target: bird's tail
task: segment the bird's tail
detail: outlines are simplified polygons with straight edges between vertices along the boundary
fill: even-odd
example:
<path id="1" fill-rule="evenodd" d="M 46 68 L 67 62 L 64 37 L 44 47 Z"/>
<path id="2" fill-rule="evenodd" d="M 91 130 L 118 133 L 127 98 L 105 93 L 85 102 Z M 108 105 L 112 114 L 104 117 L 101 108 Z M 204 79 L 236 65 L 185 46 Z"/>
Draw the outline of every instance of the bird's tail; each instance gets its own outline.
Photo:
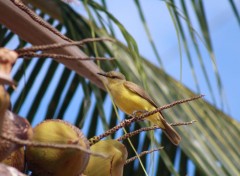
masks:
<path id="1" fill-rule="evenodd" d="M 180 143 L 181 139 L 180 135 L 168 124 L 164 118 L 161 118 L 162 123 L 164 127 L 163 131 L 169 139 L 173 144 L 178 145 Z"/>

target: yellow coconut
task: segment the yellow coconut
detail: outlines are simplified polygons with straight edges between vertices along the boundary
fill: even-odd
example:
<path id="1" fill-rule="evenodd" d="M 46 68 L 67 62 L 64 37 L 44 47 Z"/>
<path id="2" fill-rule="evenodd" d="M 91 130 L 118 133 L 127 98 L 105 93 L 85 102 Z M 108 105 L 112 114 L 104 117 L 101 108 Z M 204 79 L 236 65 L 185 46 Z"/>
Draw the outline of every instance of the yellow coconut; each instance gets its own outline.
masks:
<path id="1" fill-rule="evenodd" d="M 41 175 L 48 176 L 46 175 L 59 176 L 77 176 L 81 174 L 85 168 L 89 160 L 89 154 L 82 151 L 77 150 L 73 149 L 60 149 L 52 148 L 30 147 L 27 146 L 26 150 L 26 154 L 27 164 L 29 168 L 33 173 L 35 175 Z M 60 120 L 47 120 L 37 125 L 33 130 L 33 141 L 50 143 L 61 144 L 72 144 L 79 145 L 84 148 L 89 149 L 89 145 L 88 141 L 84 136 L 82 132 L 76 127 L 67 122 Z"/>
<path id="2" fill-rule="evenodd" d="M 104 155 L 108 156 L 107 158 L 103 158 L 94 156 L 90 156 L 90 159 L 86 169 L 85 168 L 84 174 L 88 176 L 121 176 L 123 175 L 123 171 L 124 165 L 126 161 L 128 153 L 125 146 L 120 142 L 116 140 L 102 140 L 91 146 L 90 149 L 91 151 L 104 154 Z"/>

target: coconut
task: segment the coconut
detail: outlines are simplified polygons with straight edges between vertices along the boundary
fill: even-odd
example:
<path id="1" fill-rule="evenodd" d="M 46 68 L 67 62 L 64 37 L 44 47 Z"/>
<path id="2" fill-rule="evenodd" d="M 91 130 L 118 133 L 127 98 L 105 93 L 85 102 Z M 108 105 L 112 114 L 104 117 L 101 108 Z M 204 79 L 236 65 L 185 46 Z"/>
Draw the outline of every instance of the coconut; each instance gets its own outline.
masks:
<path id="1" fill-rule="evenodd" d="M 10 111 L 6 110 L 3 117 L 3 123 L 1 131 L 1 135 L 17 139 L 27 140 L 31 139 L 32 135 L 32 130 L 31 126 L 27 120 L 27 119 L 21 117 L 15 114 Z M 18 142 L 14 142 L 0 138 L 0 161 L 2 161 L 4 159 L 14 151 L 22 147 L 22 145 L 17 143 Z"/>
<path id="2" fill-rule="evenodd" d="M 79 150 L 67 148 L 67 149 L 48 148 L 36 147 L 31 147 L 27 146 L 26 151 L 26 157 L 28 168 L 32 171 L 34 175 L 42 175 L 46 176 L 50 175 L 55 176 L 53 175 L 60 176 L 77 176 L 81 174 L 86 167 L 89 160 L 89 154 Z M 83 134 L 80 129 L 65 121 L 61 120 L 51 119 L 53 120 L 46 120 L 36 126 L 33 130 L 33 136 L 32 141 L 41 142 L 51 143 L 56 144 L 70 144 L 79 145 L 84 148 L 89 149 L 89 145 L 88 141 Z"/>

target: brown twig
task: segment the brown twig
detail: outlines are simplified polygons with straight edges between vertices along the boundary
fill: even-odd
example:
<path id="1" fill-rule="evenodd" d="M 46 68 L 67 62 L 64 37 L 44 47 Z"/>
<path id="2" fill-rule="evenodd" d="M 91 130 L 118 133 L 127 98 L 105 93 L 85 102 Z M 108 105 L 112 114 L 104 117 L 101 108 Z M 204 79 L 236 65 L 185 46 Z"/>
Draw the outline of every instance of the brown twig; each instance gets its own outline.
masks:
<path id="1" fill-rule="evenodd" d="M 4 139 L 11 142 L 15 143 L 19 145 L 22 145 L 34 147 L 48 148 L 63 149 L 72 149 L 82 151 L 89 154 L 100 157 L 107 158 L 107 156 L 100 153 L 93 152 L 89 150 L 78 145 L 68 144 L 60 144 L 52 143 L 38 142 L 34 141 L 24 140 L 8 135 L 4 134 L 0 134 L 0 138 Z"/>
<path id="2" fill-rule="evenodd" d="M 110 135 L 114 133 L 120 129 L 126 126 L 132 124 L 130 123 L 134 122 L 138 120 L 135 118 L 130 118 L 132 119 L 127 119 L 122 121 L 119 125 L 115 126 L 112 128 L 108 130 L 102 134 L 97 136 L 95 136 L 89 139 L 90 146 L 96 143 L 101 140 L 101 139 Z"/>
<path id="3" fill-rule="evenodd" d="M 141 157 L 147 154 L 154 153 L 152 152 L 158 151 L 164 148 L 165 147 L 161 147 L 159 148 L 158 148 L 146 151 L 141 152 L 138 156 L 135 156 L 130 158 L 126 160 L 125 165 L 126 165 L 133 161 L 139 157 Z"/>
<path id="4" fill-rule="evenodd" d="M 11 0 L 12 3 L 16 6 L 23 11 L 31 18 L 37 23 L 42 26 L 46 29 L 52 32 L 56 35 L 60 37 L 64 40 L 69 41 L 70 41 L 72 40 L 68 38 L 60 33 L 57 29 L 53 28 L 50 24 L 46 22 L 34 12 L 26 6 L 19 0 Z"/>
<path id="5" fill-rule="evenodd" d="M 147 127 L 141 128 L 132 132 L 125 134 L 122 136 L 116 139 L 116 140 L 121 141 L 129 138 L 140 133 L 144 131 L 148 131 L 153 130 L 161 128 L 157 126 L 150 126 L 152 127 Z"/>
<path id="6" fill-rule="evenodd" d="M 25 52 L 29 52 L 44 51 L 55 49 L 63 47 L 72 46 L 80 46 L 86 43 L 91 42 L 105 41 L 109 41 L 113 42 L 116 41 L 110 38 L 86 38 L 88 39 L 84 39 L 80 41 L 74 41 L 66 43 L 58 43 L 43 45 L 33 46 L 26 48 L 24 48 L 16 50 L 17 53 L 20 54 Z"/>
<path id="7" fill-rule="evenodd" d="M 150 126 L 152 127 L 147 127 L 141 128 L 132 132 L 126 134 L 118 138 L 117 140 L 120 141 L 127 139 L 140 133 L 144 131 L 149 131 L 157 129 L 161 129 L 160 127 L 156 126 Z M 197 121 L 195 120 L 193 120 L 189 122 L 181 122 L 168 124 L 171 126 L 177 126 L 190 125 L 194 123 L 195 122 Z"/>
<path id="8" fill-rule="evenodd" d="M 84 58 L 72 56 L 68 55 L 58 54 L 42 53 L 40 54 L 32 52 L 26 52 L 19 54 L 19 58 L 20 56 L 21 58 L 26 57 L 33 57 L 46 58 L 50 57 L 51 58 L 57 59 L 74 60 L 80 60 L 84 61 L 89 60 L 115 60 L 112 58 L 96 57 L 88 57 Z M 25 59 L 30 59 L 28 58 L 24 58 Z"/>
<path id="9" fill-rule="evenodd" d="M 133 118 L 129 119 L 126 119 L 121 122 L 116 126 L 108 130 L 102 134 L 98 136 L 95 136 L 89 139 L 90 145 L 92 145 L 97 142 L 101 140 L 101 139 L 110 135 L 114 133 L 120 129 L 124 127 L 129 125 L 134 122 L 143 120 L 145 118 L 158 112 L 161 112 L 162 110 L 170 108 L 176 105 L 191 101 L 198 99 L 203 97 L 205 95 L 201 95 L 190 98 L 176 101 L 174 101 L 174 102 L 158 108 L 155 110 L 150 112 L 142 113 L 141 115 L 137 116 L 130 116 Z M 184 121 L 183 123 L 185 123 Z M 174 124 L 173 125 L 174 127 Z"/>
<path id="10" fill-rule="evenodd" d="M 138 117 L 141 119 L 142 119 L 146 117 L 150 116 L 158 112 L 161 112 L 162 110 L 170 108 L 176 105 L 181 104 L 195 100 L 203 97 L 205 95 L 197 95 L 199 96 L 195 96 L 191 98 L 179 100 L 178 101 L 174 101 L 174 102 L 160 107 L 156 109 L 153 111 L 148 112 L 144 113 Z"/>

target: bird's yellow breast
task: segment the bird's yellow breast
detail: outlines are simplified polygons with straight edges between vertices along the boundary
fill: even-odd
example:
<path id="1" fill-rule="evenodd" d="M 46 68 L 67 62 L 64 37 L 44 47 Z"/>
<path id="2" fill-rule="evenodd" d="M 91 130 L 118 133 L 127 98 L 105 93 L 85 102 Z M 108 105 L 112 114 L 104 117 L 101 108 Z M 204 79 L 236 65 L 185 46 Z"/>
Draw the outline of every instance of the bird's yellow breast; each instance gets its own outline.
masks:
<path id="1" fill-rule="evenodd" d="M 156 109 L 152 104 L 145 99 L 144 98 L 128 89 L 123 85 L 124 81 L 118 81 L 118 82 L 110 84 L 108 84 L 108 88 L 111 94 L 113 100 L 117 107 L 121 109 L 124 112 L 129 115 L 136 111 L 146 110 L 147 111 L 151 111 L 155 109 Z M 163 127 L 163 126 L 159 120 L 159 115 L 158 113 L 148 117 L 146 118 L 152 122 L 152 123 L 157 124 L 161 127 Z"/>

